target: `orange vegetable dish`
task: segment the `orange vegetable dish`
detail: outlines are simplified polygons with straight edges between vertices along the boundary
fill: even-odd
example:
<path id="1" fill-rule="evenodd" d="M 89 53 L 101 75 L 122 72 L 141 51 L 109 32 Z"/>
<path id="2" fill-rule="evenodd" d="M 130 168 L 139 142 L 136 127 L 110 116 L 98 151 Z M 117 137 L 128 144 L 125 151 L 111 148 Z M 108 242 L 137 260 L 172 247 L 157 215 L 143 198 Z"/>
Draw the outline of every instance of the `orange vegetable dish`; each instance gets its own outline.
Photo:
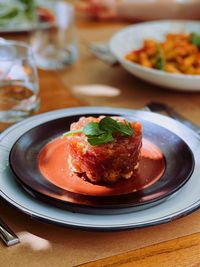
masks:
<path id="1" fill-rule="evenodd" d="M 144 40 L 144 44 L 143 48 L 131 52 L 126 55 L 125 58 L 130 61 L 141 65 L 145 67 L 162 70 L 168 72 L 172 73 L 193 74 L 200 74 L 200 37 L 197 33 L 185 34 L 181 33 L 177 34 L 167 33 L 165 42 L 159 42 L 152 39 L 148 39 Z"/>

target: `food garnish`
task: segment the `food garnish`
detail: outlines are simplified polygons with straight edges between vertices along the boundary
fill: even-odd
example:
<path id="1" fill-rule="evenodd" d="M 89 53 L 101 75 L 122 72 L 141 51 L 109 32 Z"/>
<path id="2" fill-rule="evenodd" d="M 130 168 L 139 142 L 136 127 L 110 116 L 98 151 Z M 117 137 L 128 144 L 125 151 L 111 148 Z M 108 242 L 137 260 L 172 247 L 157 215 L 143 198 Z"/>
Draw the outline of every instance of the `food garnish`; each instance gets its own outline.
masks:
<path id="1" fill-rule="evenodd" d="M 197 33 L 192 33 L 191 36 L 191 43 L 198 47 L 200 46 L 200 38 Z"/>
<path id="2" fill-rule="evenodd" d="M 165 59 L 163 49 L 160 47 L 158 47 L 157 56 L 157 58 L 155 66 L 157 69 L 163 70 L 165 65 Z"/>
<path id="3" fill-rule="evenodd" d="M 30 21 L 31 23 L 35 17 L 35 1 L 33 0 L 15 0 L 17 1 L 11 0 L 2 0 L 4 1 L 0 1 L 0 25 L 5 25 L 7 26 L 12 24 L 12 23 L 16 25 L 17 24 Z"/>
<path id="4" fill-rule="evenodd" d="M 98 122 L 90 122 L 86 124 L 83 128 L 76 130 L 69 131 L 63 134 L 64 136 L 68 136 L 73 135 L 80 133 L 84 133 L 87 138 L 87 140 L 91 145 L 96 146 L 104 144 L 111 142 L 115 140 L 115 135 L 117 134 L 123 136 L 132 136 L 133 134 L 133 130 L 129 121 L 124 121 L 124 123 L 117 121 L 108 116 L 107 116 L 103 118 Z"/>
<path id="5" fill-rule="evenodd" d="M 21 25 L 29 25 L 33 26 L 32 23 L 36 21 L 41 22 L 54 22 L 55 17 L 54 16 L 53 12 L 48 8 L 40 6 L 35 0 L 0 0 L 0 26 L 8 27 L 12 26 Z"/>

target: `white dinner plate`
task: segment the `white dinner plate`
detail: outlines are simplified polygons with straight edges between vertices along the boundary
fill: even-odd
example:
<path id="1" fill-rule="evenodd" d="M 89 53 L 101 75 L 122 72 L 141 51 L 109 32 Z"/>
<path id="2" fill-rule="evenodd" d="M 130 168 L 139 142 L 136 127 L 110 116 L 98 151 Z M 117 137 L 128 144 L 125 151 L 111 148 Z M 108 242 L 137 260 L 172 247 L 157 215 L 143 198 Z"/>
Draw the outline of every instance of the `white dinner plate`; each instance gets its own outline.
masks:
<path id="1" fill-rule="evenodd" d="M 186 33 L 186 34 L 194 32 L 200 35 L 200 22 L 196 21 L 172 20 L 165 21 L 156 21 L 150 22 L 140 23 L 133 25 L 127 27 L 114 34 L 109 43 L 110 50 L 112 53 L 126 70 L 137 77 L 141 79 L 156 85 L 170 89 L 174 89 L 182 91 L 200 91 L 200 75 L 174 74 L 159 70 L 148 68 L 132 62 L 125 59 L 125 55 L 131 51 L 139 49 L 143 47 L 144 40 L 148 38 L 153 39 L 160 41 L 164 41 L 165 37 L 167 33 Z"/>
<path id="2" fill-rule="evenodd" d="M 164 223 L 168 222 L 177 218 L 182 217 L 196 210 L 200 207 L 200 181 L 199 177 L 200 169 L 200 137 L 190 129 L 178 122 L 164 116 L 149 112 L 139 111 L 127 109 L 121 109 L 105 107 L 79 107 L 60 110 L 46 113 L 29 118 L 12 126 L 2 133 L 0 137 L 0 196 L 13 206 L 34 218 L 48 222 L 58 224 L 69 227 L 105 231 L 109 231 L 143 227 Z M 38 200 L 28 194 L 17 184 L 9 167 L 9 154 L 13 145 L 21 135 L 36 126 L 55 119 L 73 115 L 80 115 L 85 113 L 90 114 L 94 113 L 99 114 L 109 113 L 123 115 L 129 115 L 136 116 L 157 124 L 173 132 L 185 141 L 192 151 L 195 159 L 195 166 L 193 174 L 187 183 L 174 195 L 163 202 L 157 205 L 144 210 L 134 211 L 127 209 L 127 213 L 122 212 L 118 214 L 91 214 L 75 213 L 68 210 L 55 207 Z"/>

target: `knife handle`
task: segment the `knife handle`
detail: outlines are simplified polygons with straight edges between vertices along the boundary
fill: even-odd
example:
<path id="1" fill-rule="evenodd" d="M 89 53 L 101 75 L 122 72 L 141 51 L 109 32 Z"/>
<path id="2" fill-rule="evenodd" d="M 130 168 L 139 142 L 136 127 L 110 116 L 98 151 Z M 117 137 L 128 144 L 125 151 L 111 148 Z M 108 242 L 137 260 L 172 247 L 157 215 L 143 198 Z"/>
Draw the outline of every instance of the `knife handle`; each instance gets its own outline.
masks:
<path id="1" fill-rule="evenodd" d="M 20 242 L 19 239 L 13 231 L 3 222 L 1 218 L 0 219 L 0 236 L 3 241 L 7 246 L 11 246 L 16 244 Z"/>

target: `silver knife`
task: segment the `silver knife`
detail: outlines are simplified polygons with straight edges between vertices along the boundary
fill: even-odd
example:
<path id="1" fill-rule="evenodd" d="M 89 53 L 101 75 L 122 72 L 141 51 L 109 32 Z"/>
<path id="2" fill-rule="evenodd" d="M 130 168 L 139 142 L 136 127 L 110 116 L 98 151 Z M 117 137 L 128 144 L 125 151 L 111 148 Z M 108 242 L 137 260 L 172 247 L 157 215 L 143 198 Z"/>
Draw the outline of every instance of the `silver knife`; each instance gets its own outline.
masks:
<path id="1" fill-rule="evenodd" d="M 0 218 L 0 236 L 1 238 L 7 246 L 11 246 L 16 244 L 20 242 L 19 239 L 13 231 L 7 226 L 5 222 Z"/>

